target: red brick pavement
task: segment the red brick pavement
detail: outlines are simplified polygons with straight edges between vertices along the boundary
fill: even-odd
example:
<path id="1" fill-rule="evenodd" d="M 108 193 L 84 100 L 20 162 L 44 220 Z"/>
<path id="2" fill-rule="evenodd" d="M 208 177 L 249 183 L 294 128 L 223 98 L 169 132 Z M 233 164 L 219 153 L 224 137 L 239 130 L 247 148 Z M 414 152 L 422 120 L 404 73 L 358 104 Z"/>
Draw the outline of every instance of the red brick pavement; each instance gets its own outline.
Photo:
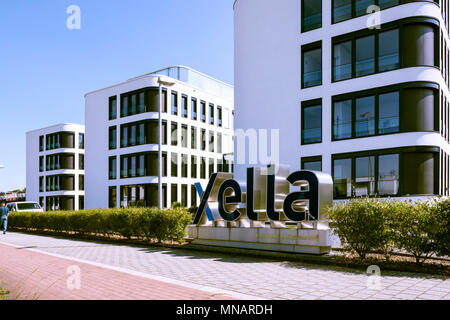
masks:
<path id="1" fill-rule="evenodd" d="M 210 293 L 163 282 L 95 266 L 35 252 L 24 249 L 20 249 L 0 244 L 0 285 L 11 292 L 7 299 L 30 300 L 230 300 L 231 298 L 224 296 L 216 296 Z M 81 273 L 80 290 L 70 290 L 67 286 L 67 279 L 71 276 L 66 272 L 69 266 L 79 266 Z"/>

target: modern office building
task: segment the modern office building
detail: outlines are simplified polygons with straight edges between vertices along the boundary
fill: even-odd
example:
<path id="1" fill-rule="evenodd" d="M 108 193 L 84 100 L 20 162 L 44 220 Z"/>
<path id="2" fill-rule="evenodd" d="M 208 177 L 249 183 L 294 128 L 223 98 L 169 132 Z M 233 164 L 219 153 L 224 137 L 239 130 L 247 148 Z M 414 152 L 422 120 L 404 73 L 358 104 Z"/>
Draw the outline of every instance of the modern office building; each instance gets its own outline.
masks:
<path id="1" fill-rule="evenodd" d="M 170 207 L 172 203 L 178 202 L 187 207 L 198 205 L 198 197 L 194 184 L 200 181 L 205 187 L 211 174 L 220 171 L 229 172 L 232 168 L 232 160 L 228 157 L 233 151 L 233 132 L 234 96 L 233 87 L 189 68 L 180 66 L 175 66 L 131 79 L 125 82 L 86 94 L 86 159 L 86 208 L 128 207 L 132 205 Z"/>
<path id="2" fill-rule="evenodd" d="M 322 171 L 331 174 L 334 180 L 334 199 L 344 199 L 354 196 L 376 196 L 385 197 L 450 195 L 450 113 L 449 102 L 450 62 L 449 43 L 450 1 L 387 0 L 235 0 L 235 83 L 236 129 L 264 128 L 280 130 L 280 162 L 298 168 Z M 236 174 L 244 178 L 247 164 L 236 164 Z"/>
<path id="3" fill-rule="evenodd" d="M 79 210 L 84 209 L 84 162 L 85 148 L 84 126 L 76 124 L 61 124 L 28 132 L 26 135 L 27 161 L 26 178 L 26 200 L 39 202 L 44 209 L 48 211 L 61 210 Z"/>

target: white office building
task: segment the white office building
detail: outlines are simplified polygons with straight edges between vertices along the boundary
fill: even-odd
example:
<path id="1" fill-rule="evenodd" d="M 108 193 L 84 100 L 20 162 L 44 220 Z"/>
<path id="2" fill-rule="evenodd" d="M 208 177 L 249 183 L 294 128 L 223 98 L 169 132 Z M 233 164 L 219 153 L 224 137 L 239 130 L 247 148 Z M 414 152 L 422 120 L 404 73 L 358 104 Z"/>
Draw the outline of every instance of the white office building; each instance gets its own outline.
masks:
<path id="1" fill-rule="evenodd" d="M 84 147 L 85 142 L 84 137 L 84 126 L 76 124 L 60 124 L 28 132 L 26 135 L 26 150 L 27 154 L 26 175 L 26 197 L 27 201 L 37 201 L 46 211 L 67 210 L 79 210 L 84 209 L 84 156 L 85 152 Z"/>
<path id="2" fill-rule="evenodd" d="M 194 184 L 200 181 L 205 187 L 211 174 L 222 171 L 227 172 L 232 170 L 232 161 L 229 156 L 233 151 L 233 133 L 234 95 L 232 86 L 186 67 L 175 66 L 131 79 L 122 83 L 89 93 L 85 95 L 86 139 L 86 208 L 99 208 L 137 206 L 155 206 L 170 207 L 172 203 L 178 202 L 187 207 L 198 205 L 199 199 Z"/>
<path id="3" fill-rule="evenodd" d="M 235 21 L 235 83 L 236 129 L 274 129 L 280 132 L 280 162 L 290 165 L 295 171 L 299 168 L 322 171 L 331 174 L 334 180 L 334 199 L 345 199 L 355 196 L 377 196 L 384 197 L 450 195 L 450 127 L 449 88 L 450 80 L 449 1 L 385 0 L 236 0 L 234 7 Z M 237 177 L 245 177 L 245 168 L 251 164 L 236 164 Z"/>

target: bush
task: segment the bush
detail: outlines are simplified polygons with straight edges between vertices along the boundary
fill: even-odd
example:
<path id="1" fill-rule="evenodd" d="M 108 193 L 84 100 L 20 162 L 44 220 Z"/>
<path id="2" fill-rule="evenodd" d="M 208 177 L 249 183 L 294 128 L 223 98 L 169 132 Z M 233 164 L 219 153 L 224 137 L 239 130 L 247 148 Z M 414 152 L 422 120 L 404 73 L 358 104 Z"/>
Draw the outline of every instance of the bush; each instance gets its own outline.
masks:
<path id="1" fill-rule="evenodd" d="M 391 251 L 392 243 L 390 235 L 392 232 L 388 223 L 386 225 L 386 214 L 389 204 L 385 202 L 381 202 L 368 198 L 353 199 L 345 203 L 339 203 L 329 210 L 330 226 L 339 237 L 345 250 L 349 252 L 356 252 L 363 260 L 370 251 L 381 250 L 387 254 Z"/>
<path id="2" fill-rule="evenodd" d="M 430 231 L 431 238 L 433 239 L 433 243 L 434 249 L 438 255 L 443 256 L 450 256 L 450 198 L 444 199 L 438 199 L 434 201 L 431 210 L 431 214 L 433 221 L 433 226 Z"/>
<path id="3" fill-rule="evenodd" d="M 110 209 L 88 210 L 73 212 L 66 212 L 62 211 L 39 213 L 20 213 L 14 212 L 9 217 L 9 228 L 28 231 L 50 231 L 60 233 L 74 233 L 84 235 L 93 235 L 108 237 L 116 237 L 118 236 L 129 239 L 133 238 L 162 241 L 173 240 L 181 242 L 186 234 L 186 227 L 192 222 L 192 216 L 187 210 L 180 208 L 161 210 L 154 208 L 139 208 L 135 207 L 123 209 Z"/>

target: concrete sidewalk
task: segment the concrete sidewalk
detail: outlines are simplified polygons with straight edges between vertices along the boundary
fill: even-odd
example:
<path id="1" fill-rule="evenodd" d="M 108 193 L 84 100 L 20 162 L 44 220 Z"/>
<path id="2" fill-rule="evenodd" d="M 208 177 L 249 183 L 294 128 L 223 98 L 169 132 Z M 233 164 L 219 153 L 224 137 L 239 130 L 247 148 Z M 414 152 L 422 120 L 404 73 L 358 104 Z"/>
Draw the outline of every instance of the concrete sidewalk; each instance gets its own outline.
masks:
<path id="1" fill-rule="evenodd" d="M 11 292 L 7 299 L 30 300 L 168 300 L 205 300 L 230 299 L 230 297 L 219 295 L 146 278 L 71 260 L 61 258 L 31 251 L 26 249 L 0 244 L 0 285 Z M 80 277 L 76 278 L 78 273 Z"/>

